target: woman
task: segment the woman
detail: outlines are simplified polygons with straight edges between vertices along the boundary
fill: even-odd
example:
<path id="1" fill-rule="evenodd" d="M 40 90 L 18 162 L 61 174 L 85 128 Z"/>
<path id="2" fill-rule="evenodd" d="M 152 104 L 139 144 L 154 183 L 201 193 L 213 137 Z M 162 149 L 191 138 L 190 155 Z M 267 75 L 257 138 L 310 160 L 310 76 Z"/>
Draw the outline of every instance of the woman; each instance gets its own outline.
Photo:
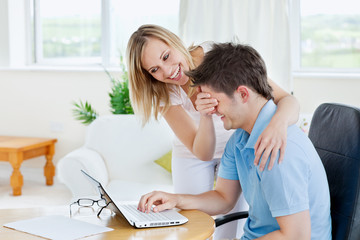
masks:
<path id="1" fill-rule="evenodd" d="M 157 119 L 159 115 L 163 116 L 176 135 L 173 146 L 172 159 L 172 170 L 174 189 L 176 193 L 198 194 L 212 189 L 215 177 L 215 173 L 226 143 L 232 132 L 224 129 L 220 117 L 212 114 L 217 106 L 217 100 L 213 98 L 206 92 L 190 87 L 191 81 L 185 72 L 198 66 L 201 62 L 205 53 L 211 49 L 211 44 L 207 43 L 200 46 L 194 46 L 190 49 L 186 49 L 179 37 L 166 29 L 155 25 L 144 25 L 131 35 L 127 48 L 127 61 L 129 76 L 129 83 L 132 105 L 136 114 L 141 115 L 144 125 L 153 116 Z M 270 123 L 258 140 L 255 146 L 255 165 L 260 164 L 260 169 L 264 169 L 266 161 L 270 155 L 269 170 L 273 164 L 280 149 L 279 163 L 282 160 L 286 143 L 286 136 L 287 126 L 297 122 L 299 111 L 299 106 L 297 100 L 282 89 L 269 79 L 269 83 L 273 89 L 274 101 L 278 107 L 277 111 Z M 261 162 L 260 156 L 265 160 Z"/>

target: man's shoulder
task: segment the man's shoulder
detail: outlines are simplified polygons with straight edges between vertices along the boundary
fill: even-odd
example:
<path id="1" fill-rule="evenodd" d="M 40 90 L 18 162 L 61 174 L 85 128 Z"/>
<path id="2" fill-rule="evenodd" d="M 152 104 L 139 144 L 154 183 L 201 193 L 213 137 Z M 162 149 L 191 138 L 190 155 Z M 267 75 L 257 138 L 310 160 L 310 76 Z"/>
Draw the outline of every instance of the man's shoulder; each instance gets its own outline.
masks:
<path id="1" fill-rule="evenodd" d="M 284 157 L 291 158 L 287 160 L 292 163 L 300 163 L 304 160 L 312 170 L 316 169 L 320 166 L 323 169 L 323 165 L 317 163 L 321 163 L 320 157 L 312 142 L 309 138 L 299 127 L 293 125 L 288 128 L 288 136 L 285 155 Z M 297 161 L 292 161 L 295 157 Z"/>
<path id="2" fill-rule="evenodd" d="M 288 127 L 287 136 L 287 144 L 296 146 L 299 148 L 304 149 L 308 149 L 310 146 L 312 149 L 313 145 L 311 141 L 308 137 L 299 127 L 295 125 L 292 125 Z"/>

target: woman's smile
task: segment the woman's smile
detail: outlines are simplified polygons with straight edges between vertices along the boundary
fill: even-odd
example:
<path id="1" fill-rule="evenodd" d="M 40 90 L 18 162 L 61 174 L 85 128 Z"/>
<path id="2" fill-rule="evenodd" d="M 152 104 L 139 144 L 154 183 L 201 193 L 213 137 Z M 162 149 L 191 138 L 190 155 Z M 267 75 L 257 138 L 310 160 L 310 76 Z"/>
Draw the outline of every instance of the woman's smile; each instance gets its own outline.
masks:
<path id="1" fill-rule="evenodd" d="M 181 78 L 182 74 L 180 63 L 179 65 L 172 75 L 169 77 L 171 80 L 177 81 Z"/>

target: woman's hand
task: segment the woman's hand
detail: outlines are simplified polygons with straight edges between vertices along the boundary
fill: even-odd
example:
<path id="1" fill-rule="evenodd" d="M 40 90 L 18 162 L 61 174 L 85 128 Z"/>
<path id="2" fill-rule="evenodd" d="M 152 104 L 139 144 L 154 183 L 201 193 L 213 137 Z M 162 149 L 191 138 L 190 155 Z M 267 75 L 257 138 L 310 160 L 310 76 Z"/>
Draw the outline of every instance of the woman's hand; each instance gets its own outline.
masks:
<path id="1" fill-rule="evenodd" d="M 171 209 L 175 207 L 176 207 L 178 201 L 177 196 L 177 195 L 159 191 L 153 191 L 153 192 L 143 195 L 140 200 L 138 205 L 138 209 L 139 211 L 148 213 L 152 210 L 154 212 L 159 212 L 167 209 Z M 156 206 L 152 209 L 153 204 L 154 205 Z"/>
<path id="2" fill-rule="evenodd" d="M 271 170 L 274 164 L 279 151 L 280 150 L 279 160 L 279 164 L 281 163 L 284 157 L 285 150 L 286 146 L 287 130 L 288 124 L 283 124 L 278 121 L 273 121 L 273 119 L 259 137 L 255 145 L 255 156 L 254 163 L 257 167 L 261 158 L 259 169 L 263 171 L 270 155 L 270 161 L 268 165 L 268 170 Z"/>
<path id="3" fill-rule="evenodd" d="M 216 109 L 215 108 L 218 104 L 218 103 L 217 99 L 213 98 L 212 99 L 210 93 L 202 92 L 200 87 L 197 87 L 198 95 L 197 93 L 197 98 L 195 102 L 196 108 L 196 110 L 200 112 L 204 116 L 213 114 L 214 113 Z"/>
<path id="4" fill-rule="evenodd" d="M 287 134 L 287 127 L 297 122 L 300 110 L 300 106 L 296 98 L 285 91 L 281 88 L 274 82 L 270 79 L 268 79 L 269 83 L 273 90 L 274 102 L 277 106 L 276 112 L 266 129 L 262 132 L 255 145 L 255 155 L 254 164 L 258 166 L 261 157 L 262 160 L 259 167 L 260 171 L 264 169 L 269 156 L 271 156 L 268 166 L 269 171 L 273 166 L 280 149 L 279 162 L 280 164 L 283 160 L 286 146 Z"/>

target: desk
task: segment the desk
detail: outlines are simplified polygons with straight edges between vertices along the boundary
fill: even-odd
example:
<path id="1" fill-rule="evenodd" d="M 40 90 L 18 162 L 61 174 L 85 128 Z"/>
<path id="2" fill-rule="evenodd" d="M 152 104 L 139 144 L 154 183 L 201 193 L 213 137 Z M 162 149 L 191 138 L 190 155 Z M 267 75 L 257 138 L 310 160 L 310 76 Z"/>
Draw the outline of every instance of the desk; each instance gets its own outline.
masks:
<path id="1" fill-rule="evenodd" d="M 55 143 L 58 139 L 44 138 L 22 137 L 0 136 L 0 161 L 9 161 L 13 168 L 12 174 L 10 178 L 10 183 L 13 189 L 13 196 L 21 195 L 21 190 L 23 183 L 23 177 L 20 171 L 20 167 L 23 161 L 32 158 L 45 155 L 46 159 L 46 163 L 44 167 L 44 174 L 46 178 L 46 185 L 53 185 L 53 178 L 55 174 L 55 167 L 52 161 L 53 156 L 55 151 Z"/>
<path id="2" fill-rule="evenodd" d="M 152 239 L 160 240 L 164 239 L 181 240 L 192 240 L 211 239 L 215 228 L 214 221 L 212 217 L 200 211 L 196 210 L 181 211 L 181 213 L 190 220 L 184 225 L 170 227 L 139 229 L 134 228 L 121 216 L 109 213 L 110 211 L 98 218 L 96 215 L 96 210 L 93 212 L 89 212 L 89 208 L 85 209 L 79 209 L 79 211 L 73 214 L 73 218 L 95 224 L 112 228 L 115 230 L 108 232 L 83 238 L 87 240 L 108 240 L 112 239 L 123 240 L 131 240 L 129 239 L 144 240 Z M 44 239 L 39 237 L 3 227 L 3 225 L 7 223 L 36 217 L 52 215 L 60 215 L 69 216 L 69 207 L 61 206 L 63 207 L 20 209 L 0 209 L 0 225 L 1 223 L 0 236 L 0 240 L 11 240 L 15 239 L 30 240 L 35 240 Z"/>

